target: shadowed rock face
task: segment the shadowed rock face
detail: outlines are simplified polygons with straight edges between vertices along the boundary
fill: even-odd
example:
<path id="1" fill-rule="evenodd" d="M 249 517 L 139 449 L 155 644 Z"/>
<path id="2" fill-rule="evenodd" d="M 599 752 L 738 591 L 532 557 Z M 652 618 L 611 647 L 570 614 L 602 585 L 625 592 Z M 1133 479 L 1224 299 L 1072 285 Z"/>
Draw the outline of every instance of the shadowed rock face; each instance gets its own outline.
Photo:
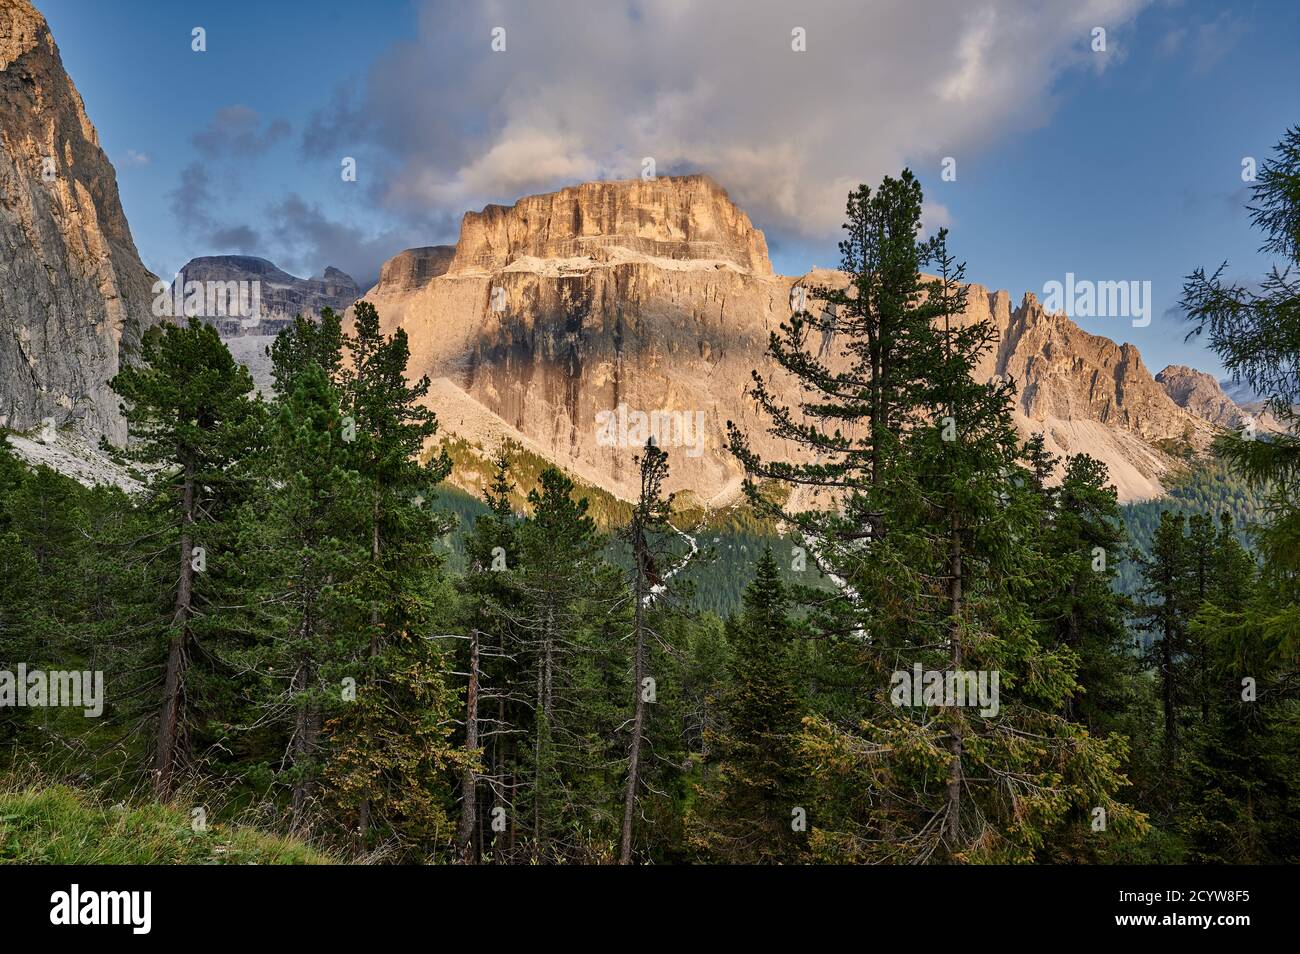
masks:
<path id="1" fill-rule="evenodd" d="M 103 152 L 80 97 L 65 71 L 44 19 L 27 0 L 0 0 L 0 413 L 14 429 L 30 428 L 51 417 L 59 427 L 73 422 L 89 438 L 105 435 L 118 443 L 125 438 L 125 424 L 118 412 L 118 400 L 106 384 L 138 346 L 143 330 L 156 322 L 150 310 L 154 277 L 140 262 L 118 195 L 114 169 Z"/>
<path id="2" fill-rule="evenodd" d="M 411 372 L 436 379 L 430 401 L 452 433 L 480 442 L 511 436 L 593 483 L 627 498 L 635 495 L 635 447 L 610 442 L 608 411 L 675 411 L 674 425 L 704 425 L 701 441 L 667 443 L 672 471 L 669 488 L 721 504 L 735 495 L 743 474 L 725 446 L 725 422 L 736 421 L 762 455 L 787 458 L 797 452 L 766 435 L 766 421 L 744 395 L 755 368 L 785 403 L 795 405 L 801 393 L 766 357 L 768 335 L 791 315 L 793 285 L 845 285 L 843 273 L 817 269 L 797 278 L 773 275 L 762 235 L 708 177 L 695 176 L 642 182 L 593 183 L 466 215 L 453 260 L 445 272 L 419 282 L 405 261 L 423 249 L 398 255 L 366 298 L 376 305 L 386 329 L 406 328 L 412 349 Z M 1048 315 L 1031 294 L 1013 309 L 1008 293 L 971 285 L 966 316 L 991 320 L 1001 339 L 976 372 L 982 377 L 1011 376 L 1019 385 L 1016 420 L 1024 434 L 1043 433 L 1053 453 L 1089 453 L 1107 463 L 1123 500 L 1161 494 L 1160 478 L 1174 462 L 1149 442 L 1163 438 L 1205 443 L 1212 424 L 1176 404 L 1147 371 L 1136 348 L 1086 333 L 1064 315 Z"/>

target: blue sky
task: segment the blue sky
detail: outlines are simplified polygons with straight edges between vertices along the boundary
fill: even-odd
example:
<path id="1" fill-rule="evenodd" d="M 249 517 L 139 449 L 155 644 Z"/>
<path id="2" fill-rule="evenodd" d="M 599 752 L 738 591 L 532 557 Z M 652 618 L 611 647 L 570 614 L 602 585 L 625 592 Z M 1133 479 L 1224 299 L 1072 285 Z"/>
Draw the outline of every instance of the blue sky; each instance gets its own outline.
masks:
<path id="1" fill-rule="evenodd" d="M 926 187 L 929 221 L 945 224 L 972 280 L 1019 295 L 1072 272 L 1081 279 L 1151 281 L 1154 320 L 1142 329 L 1121 318 L 1079 319 L 1087 330 L 1137 344 L 1151 370 L 1182 362 L 1220 373 L 1215 356 L 1182 340 L 1186 330 L 1172 311 L 1187 271 L 1229 259 L 1231 275 L 1252 278 L 1266 268 L 1244 209 L 1243 156 L 1264 160 L 1287 127 L 1300 122 L 1300 4 L 1087 0 L 1081 3 L 1001 2 L 761 3 L 730 0 L 589 4 L 551 0 L 472 4 L 409 0 L 317 0 L 312 3 L 37 0 L 115 167 L 126 211 L 145 264 L 167 277 L 192 256 L 229 252 L 260 254 L 303 276 L 336 264 L 366 283 L 383 259 L 407 246 L 454 241 L 462 212 L 585 179 L 635 177 L 645 155 L 655 156 L 659 174 L 700 170 L 714 175 L 767 234 L 777 270 L 790 275 L 835 262 L 836 225 L 848 185 L 912 166 Z M 358 181 L 343 182 L 339 166 L 346 155 L 357 159 Z M 957 159 L 956 182 L 939 178 L 944 156 Z M 1090 49 L 1094 26 L 1107 29 L 1105 53 Z M 190 49 L 194 26 L 206 29 L 207 52 Z M 791 50 L 791 26 L 806 30 L 806 51 Z M 507 50 L 491 50 L 491 30 L 506 29 Z"/>

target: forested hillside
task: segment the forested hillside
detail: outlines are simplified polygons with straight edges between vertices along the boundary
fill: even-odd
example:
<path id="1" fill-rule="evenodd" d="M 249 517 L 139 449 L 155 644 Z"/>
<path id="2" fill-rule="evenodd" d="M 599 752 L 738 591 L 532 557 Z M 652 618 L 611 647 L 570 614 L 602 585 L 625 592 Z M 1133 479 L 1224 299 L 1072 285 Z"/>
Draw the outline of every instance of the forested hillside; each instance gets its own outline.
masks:
<path id="1" fill-rule="evenodd" d="M 1239 541 L 1253 551 L 1254 539 L 1251 530 L 1269 521 L 1267 488 L 1253 484 L 1224 461 L 1208 457 L 1189 462 L 1189 469 L 1170 484 L 1167 496 L 1155 500 L 1123 505 L 1121 512 L 1129 538 L 1139 553 L 1148 555 L 1163 512 L 1168 510 L 1187 516 L 1200 515 L 1209 517 L 1217 523 L 1225 512 L 1229 515 Z M 1139 563 L 1129 560 L 1121 564 L 1116 583 L 1121 592 L 1131 595 L 1137 591 L 1140 579 Z"/>

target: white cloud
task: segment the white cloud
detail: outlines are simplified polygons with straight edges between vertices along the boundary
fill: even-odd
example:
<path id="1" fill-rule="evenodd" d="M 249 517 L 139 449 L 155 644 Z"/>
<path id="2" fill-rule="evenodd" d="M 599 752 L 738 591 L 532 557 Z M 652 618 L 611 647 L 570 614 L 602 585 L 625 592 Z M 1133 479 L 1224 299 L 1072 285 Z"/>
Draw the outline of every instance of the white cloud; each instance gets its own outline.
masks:
<path id="1" fill-rule="evenodd" d="M 1102 69 L 1122 52 L 1121 34 L 1148 0 L 1087 0 L 1077 3 L 1007 0 L 996 4 L 949 0 L 785 4 L 742 0 L 689 0 L 595 4 L 541 0 L 473 5 L 427 1 L 421 9 L 419 37 L 391 49 L 371 66 L 360 108 L 315 117 L 310 127 L 332 143 L 351 139 L 370 143 L 389 172 L 380 198 L 396 210 L 415 204 L 449 214 L 586 179 L 636 177 L 643 157 L 654 156 L 659 175 L 700 170 L 712 174 L 759 224 L 778 235 L 819 237 L 834 233 L 842 217 L 845 195 L 858 182 L 874 183 L 907 165 L 936 173 L 942 156 L 963 158 L 1049 117 L 1057 78 L 1071 69 Z M 1108 55 L 1091 52 L 1091 29 L 1106 27 Z M 497 25 L 507 29 L 507 51 L 491 52 L 491 32 Z M 807 52 L 791 50 L 791 30 L 806 30 Z M 947 212 L 937 205 L 926 208 L 931 224 L 943 224 Z"/>

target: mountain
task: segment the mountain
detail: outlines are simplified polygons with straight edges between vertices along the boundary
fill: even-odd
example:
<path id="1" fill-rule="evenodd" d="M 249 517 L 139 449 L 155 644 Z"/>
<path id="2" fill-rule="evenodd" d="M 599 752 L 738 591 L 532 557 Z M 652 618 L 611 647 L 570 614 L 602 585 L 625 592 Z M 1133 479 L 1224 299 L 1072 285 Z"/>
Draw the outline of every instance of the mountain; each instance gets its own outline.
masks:
<path id="1" fill-rule="evenodd" d="M 359 288 L 350 275 L 330 265 L 319 276 L 303 279 L 286 272 L 266 259 L 250 256 L 224 255 L 193 258 L 181 269 L 161 303 L 173 315 L 196 313 L 216 328 L 236 359 L 249 368 L 259 392 L 270 393 L 272 378 L 268 349 L 275 336 L 299 314 L 317 318 L 326 306 L 341 314 L 359 298 Z"/>
<path id="2" fill-rule="evenodd" d="M 743 475 L 725 446 L 725 423 L 735 420 L 763 456 L 786 456 L 745 392 L 756 369 L 779 400 L 796 405 L 800 390 L 767 359 L 768 336 L 788 317 L 809 285 L 845 285 L 846 275 L 822 268 L 794 277 L 774 274 L 764 236 L 712 178 L 697 175 L 579 185 L 464 214 L 457 244 L 409 249 L 389 259 L 367 297 L 378 307 L 387 332 L 404 327 L 411 345 L 410 371 L 434 379 L 428 400 L 461 452 L 482 458 L 506 440 L 625 501 L 637 494 L 635 454 L 648 434 L 671 451 L 670 488 L 697 502 L 721 507 L 736 499 Z M 267 386 L 266 345 L 294 314 L 347 308 L 358 296 L 356 283 L 336 268 L 301 280 L 259 257 L 217 256 L 191 260 L 170 293 L 153 295 L 154 278 L 139 261 L 117 192 L 114 173 L 42 18 L 27 0 L 0 0 L 0 191 L 0 232 L 11 253 L 0 262 L 0 414 L 11 429 L 26 430 L 53 419 L 38 438 L 11 438 L 26 455 L 94 480 L 99 463 L 87 449 L 101 435 L 119 443 L 126 435 L 107 382 L 138 346 L 142 332 L 163 317 L 184 312 L 193 282 L 202 315 L 215 323 L 238 358 Z M 1202 447 L 1242 409 L 1191 369 L 1169 369 L 1153 379 L 1135 347 L 1086 333 L 1064 315 L 1047 313 L 1032 294 L 1013 307 L 1009 293 L 970 285 L 967 319 L 986 318 L 999 330 L 1000 344 L 977 373 L 1013 376 L 1020 386 L 1016 418 L 1024 434 L 1042 433 L 1056 453 L 1090 453 L 1105 462 L 1125 501 L 1158 496 L 1188 450 Z M 58 447 L 63 424 L 81 442 L 70 455 Z M 461 468 L 465 490 L 477 491 L 482 468 Z"/>
<path id="3" fill-rule="evenodd" d="M 1264 401 L 1242 397 L 1233 398 L 1224 389 L 1221 383 L 1211 375 L 1182 365 L 1170 365 L 1156 375 L 1156 380 L 1177 404 L 1195 415 L 1224 429 L 1237 431 L 1252 426 L 1258 431 L 1277 432 L 1284 430 L 1284 426 Z"/>
<path id="4" fill-rule="evenodd" d="M 190 299 L 196 281 L 201 286 L 203 306 L 199 313 L 216 327 L 223 337 L 275 335 L 292 321 L 295 315 L 318 316 L 325 306 L 342 313 L 359 298 L 359 288 L 351 277 L 337 268 L 327 267 L 321 276 L 302 279 L 289 274 L 266 259 L 251 256 L 223 255 L 193 258 L 183 267 L 171 287 L 173 302 L 180 288 L 183 301 Z M 236 291 L 242 296 L 240 313 L 230 315 L 230 296 L 208 291 L 215 288 L 219 292 L 232 281 L 244 286 Z"/>
<path id="5" fill-rule="evenodd" d="M 0 425 L 24 431 L 51 419 L 55 430 L 70 425 L 86 439 L 125 439 L 125 426 L 107 382 L 138 347 L 142 333 L 157 320 L 151 312 L 153 276 L 140 262 L 118 194 L 115 174 L 43 18 L 27 0 L 0 0 L 0 250 L 0 410 Z"/>
<path id="6" fill-rule="evenodd" d="M 411 341 L 411 371 L 434 379 L 429 400 L 449 433 L 488 452 L 505 437 L 626 500 L 636 493 L 635 441 L 643 412 L 671 452 L 671 488 L 718 507 L 735 499 L 743 474 L 725 448 L 725 422 L 731 419 L 748 432 L 760 454 L 784 454 L 744 393 L 756 368 L 778 396 L 793 405 L 798 391 L 766 358 L 768 335 L 790 316 L 803 287 L 847 283 L 837 270 L 815 269 L 799 277 L 774 274 L 762 234 L 713 179 L 696 176 L 588 183 L 465 214 L 456 246 L 404 251 L 385 265 L 380 281 L 364 297 L 377 306 L 386 331 L 405 328 Z M 1016 418 L 1023 433 L 1043 433 L 1055 453 L 1089 453 L 1106 463 L 1124 501 L 1161 495 L 1165 478 L 1180 467 L 1179 449 L 1205 447 L 1220 421 L 1203 416 L 1201 404 L 1182 406 L 1152 377 L 1136 347 L 1085 332 L 1063 314 L 1049 314 L 1030 293 L 1014 308 L 1008 293 L 971 285 L 966 318 L 988 318 L 999 331 L 1000 344 L 979 369 L 981 376 L 1010 375 L 1020 384 Z"/>
<path id="7" fill-rule="evenodd" d="M 1206 373 L 1181 365 L 1170 365 L 1157 374 L 1155 380 L 1178 405 L 1207 420 L 1226 428 L 1236 428 L 1241 422 L 1244 415 L 1241 407 L 1226 394 L 1217 379 Z"/>

